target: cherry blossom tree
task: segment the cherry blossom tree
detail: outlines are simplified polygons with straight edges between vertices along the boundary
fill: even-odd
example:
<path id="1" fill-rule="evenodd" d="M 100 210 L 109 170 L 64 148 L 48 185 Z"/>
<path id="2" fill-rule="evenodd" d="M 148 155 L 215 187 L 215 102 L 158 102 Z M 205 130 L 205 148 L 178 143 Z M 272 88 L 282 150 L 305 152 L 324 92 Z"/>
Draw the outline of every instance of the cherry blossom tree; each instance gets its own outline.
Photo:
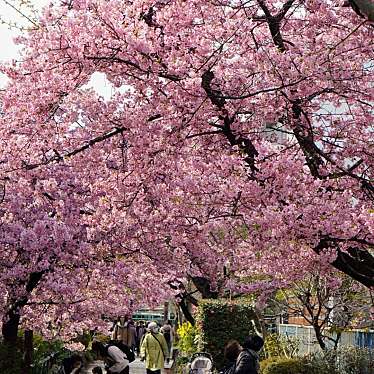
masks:
<path id="1" fill-rule="evenodd" d="M 2 211 L 3 217 L 1 239 L 2 250 L 1 255 L 1 291 L 3 320 L 2 331 L 5 341 L 15 342 L 21 317 L 23 327 L 39 330 L 45 336 L 51 338 L 61 337 L 67 339 L 84 330 L 107 329 L 107 324 L 102 316 L 113 317 L 131 312 L 138 306 L 140 301 L 153 305 L 159 302 L 160 298 L 168 297 L 162 284 L 152 284 L 151 277 L 162 277 L 149 259 L 143 257 L 138 253 L 122 253 L 112 250 L 96 238 L 90 237 L 85 226 L 73 219 L 74 215 L 79 218 L 80 212 L 65 215 L 62 209 L 51 210 L 51 205 L 43 206 L 43 199 L 38 193 L 31 196 L 27 207 L 24 196 L 17 196 L 16 201 L 4 201 L 7 212 Z M 9 188 L 7 195 L 14 196 L 18 193 Z M 13 186 L 9 180 L 9 187 Z"/>
<path id="2" fill-rule="evenodd" d="M 12 79 L 2 95 L 1 140 L 2 219 L 1 266 L 5 269 L 0 290 L 5 302 L 3 329 L 14 316 L 36 324 L 35 303 L 52 302 L 65 291 L 69 296 L 68 310 L 95 319 L 111 290 L 138 289 L 127 297 L 135 302 L 154 297 L 156 289 L 149 284 L 177 286 L 184 278 L 206 279 L 204 289 L 213 292 L 225 283 L 240 289 L 248 285 L 240 279 L 258 280 L 247 291 L 260 287 L 272 289 L 301 278 L 315 260 L 335 267 L 366 286 L 374 287 L 373 230 L 373 98 L 372 71 L 373 29 L 370 16 L 339 3 L 310 0 L 306 1 L 182 0 L 68 0 L 45 8 L 38 27 L 17 40 L 24 46 L 21 59 L 0 67 Z M 108 101 L 87 85 L 94 74 L 104 74 L 113 89 Z M 233 278 L 228 280 L 223 271 L 228 262 Z M 41 325 L 46 325 L 46 316 L 40 316 Z M 80 298 L 87 300 L 82 310 Z M 141 269 L 148 277 L 140 278 Z"/>

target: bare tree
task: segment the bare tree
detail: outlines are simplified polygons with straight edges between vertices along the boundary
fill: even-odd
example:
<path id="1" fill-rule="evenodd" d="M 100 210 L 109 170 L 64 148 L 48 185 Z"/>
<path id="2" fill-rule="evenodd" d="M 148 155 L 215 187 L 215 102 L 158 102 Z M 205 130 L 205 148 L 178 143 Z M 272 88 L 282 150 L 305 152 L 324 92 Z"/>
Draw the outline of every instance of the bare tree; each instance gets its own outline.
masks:
<path id="1" fill-rule="evenodd" d="M 272 300 L 279 310 L 288 313 L 289 316 L 296 316 L 300 317 L 309 325 L 313 327 L 316 339 L 322 350 L 328 349 L 328 342 L 332 343 L 335 350 L 338 347 L 341 337 L 343 331 L 355 327 L 368 327 L 374 323 L 369 318 L 371 302 L 371 296 L 369 291 L 347 276 L 335 273 L 324 274 L 318 269 L 308 274 L 302 281 L 294 284 L 292 288 L 279 291 Z"/>

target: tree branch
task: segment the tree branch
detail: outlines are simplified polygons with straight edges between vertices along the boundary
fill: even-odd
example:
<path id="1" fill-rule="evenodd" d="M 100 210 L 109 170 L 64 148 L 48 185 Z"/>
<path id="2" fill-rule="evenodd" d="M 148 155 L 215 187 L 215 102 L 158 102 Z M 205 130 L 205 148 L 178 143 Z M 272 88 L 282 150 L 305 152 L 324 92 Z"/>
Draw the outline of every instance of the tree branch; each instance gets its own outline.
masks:
<path id="1" fill-rule="evenodd" d="M 355 247 L 350 249 L 346 253 L 339 248 L 339 243 L 350 241 L 326 236 L 320 239 L 320 241 L 313 249 L 317 254 L 321 254 L 325 249 L 332 248 L 336 249 L 337 256 L 335 260 L 330 264 L 347 275 L 369 288 L 374 288 L 374 258 L 368 250 Z"/>
<path id="2" fill-rule="evenodd" d="M 28 164 L 24 162 L 24 168 L 27 170 L 32 170 L 38 168 L 38 167 L 47 165 L 54 162 L 59 162 L 63 161 L 84 151 L 98 143 L 99 143 L 117 135 L 118 134 L 122 133 L 127 129 L 123 127 L 117 127 L 117 128 L 105 134 L 99 136 L 88 141 L 87 143 L 76 149 L 66 153 L 64 155 L 60 155 L 56 150 L 54 156 L 43 162 L 34 164 Z"/>

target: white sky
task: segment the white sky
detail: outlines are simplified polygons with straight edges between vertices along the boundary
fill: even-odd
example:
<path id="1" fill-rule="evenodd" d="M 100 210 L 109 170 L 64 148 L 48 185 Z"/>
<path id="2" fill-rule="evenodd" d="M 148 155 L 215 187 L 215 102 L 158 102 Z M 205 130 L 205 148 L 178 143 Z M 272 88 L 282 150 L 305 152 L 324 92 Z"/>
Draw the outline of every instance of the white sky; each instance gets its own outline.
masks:
<path id="1" fill-rule="evenodd" d="M 18 59 L 20 47 L 14 44 L 13 39 L 20 34 L 20 30 L 13 28 L 11 30 L 7 24 L 0 23 L 0 62 L 9 61 L 13 59 Z M 27 27 L 31 25 L 29 21 L 16 12 L 8 3 L 13 4 L 16 8 L 20 0 L 0 0 L 0 15 L 2 20 L 13 23 L 15 22 L 23 27 Z M 88 86 L 92 86 L 97 92 L 107 100 L 110 98 L 113 92 L 113 88 L 109 82 L 106 79 L 104 74 L 95 73 L 92 78 Z M 31 0 L 36 9 L 40 9 L 51 2 L 50 0 Z M 0 73 L 0 88 L 4 87 L 7 81 L 5 76 Z"/>
<path id="2" fill-rule="evenodd" d="M 18 48 L 13 42 L 13 38 L 18 35 L 19 35 L 20 31 L 14 28 L 10 30 L 8 25 L 1 23 L 0 26 L 0 39 L 1 41 L 0 58 L 1 61 L 17 58 Z M 23 17 L 17 12 L 9 5 L 6 3 L 12 4 L 16 7 L 20 8 L 19 7 L 16 0 L 0 0 L 0 11 L 1 19 L 7 22 L 16 23 L 23 27 L 27 27 L 32 25 L 27 19 Z M 51 0 L 32 0 L 33 3 L 36 9 L 42 9 L 42 7 L 48 4 Z M 25 10 L 25 14 L 27 14 L 27 10 Z"/>
<path id="3" fill-rule="evenodd" d="M 0 25 L 0 62 L 8 61 L 13 59 L 17 59 L 19 50 L 19 46 L 15 45 L 12 39 L 21 33 L 17 28 L 10 29 L 8 24 L 2 23 Z M 23 17 L 17 12 L 9 5 L 7 3 L 13 4 L 16 7 L 18 7 L 18 1 L 12 0 L 0 0 L 0 10 L 1 20 L 7 22 L 16 23 L 24 27 L 30 26 L 30 22 Z M 35 8 L 40 9 L 44 6 L 49 3 L 49 0 L 32 0 Z M 0 87 L 3 87 L 6 81 L 5 77 L 0 74 Z M 25 14 L 27 11 L 25 9 Z"/>

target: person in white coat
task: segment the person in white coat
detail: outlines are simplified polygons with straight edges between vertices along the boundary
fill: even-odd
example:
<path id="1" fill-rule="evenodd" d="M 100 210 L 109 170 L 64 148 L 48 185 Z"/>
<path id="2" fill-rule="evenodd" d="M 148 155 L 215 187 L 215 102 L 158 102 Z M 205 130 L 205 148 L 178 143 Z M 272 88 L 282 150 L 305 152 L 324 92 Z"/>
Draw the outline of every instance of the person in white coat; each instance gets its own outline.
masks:
<path id="1" fill-rule="evenodd" d="M 117 347 L 113 345 L 105 345 L 100 342 L 95 341 L 92 345 L 92 350 L 97 353 L 99 357 L 103 359 L 107 366 L 108 367 L 107 372 L 109 374 L 129 374 L 129 362 L 127 358 L 126 354 Z"/>

